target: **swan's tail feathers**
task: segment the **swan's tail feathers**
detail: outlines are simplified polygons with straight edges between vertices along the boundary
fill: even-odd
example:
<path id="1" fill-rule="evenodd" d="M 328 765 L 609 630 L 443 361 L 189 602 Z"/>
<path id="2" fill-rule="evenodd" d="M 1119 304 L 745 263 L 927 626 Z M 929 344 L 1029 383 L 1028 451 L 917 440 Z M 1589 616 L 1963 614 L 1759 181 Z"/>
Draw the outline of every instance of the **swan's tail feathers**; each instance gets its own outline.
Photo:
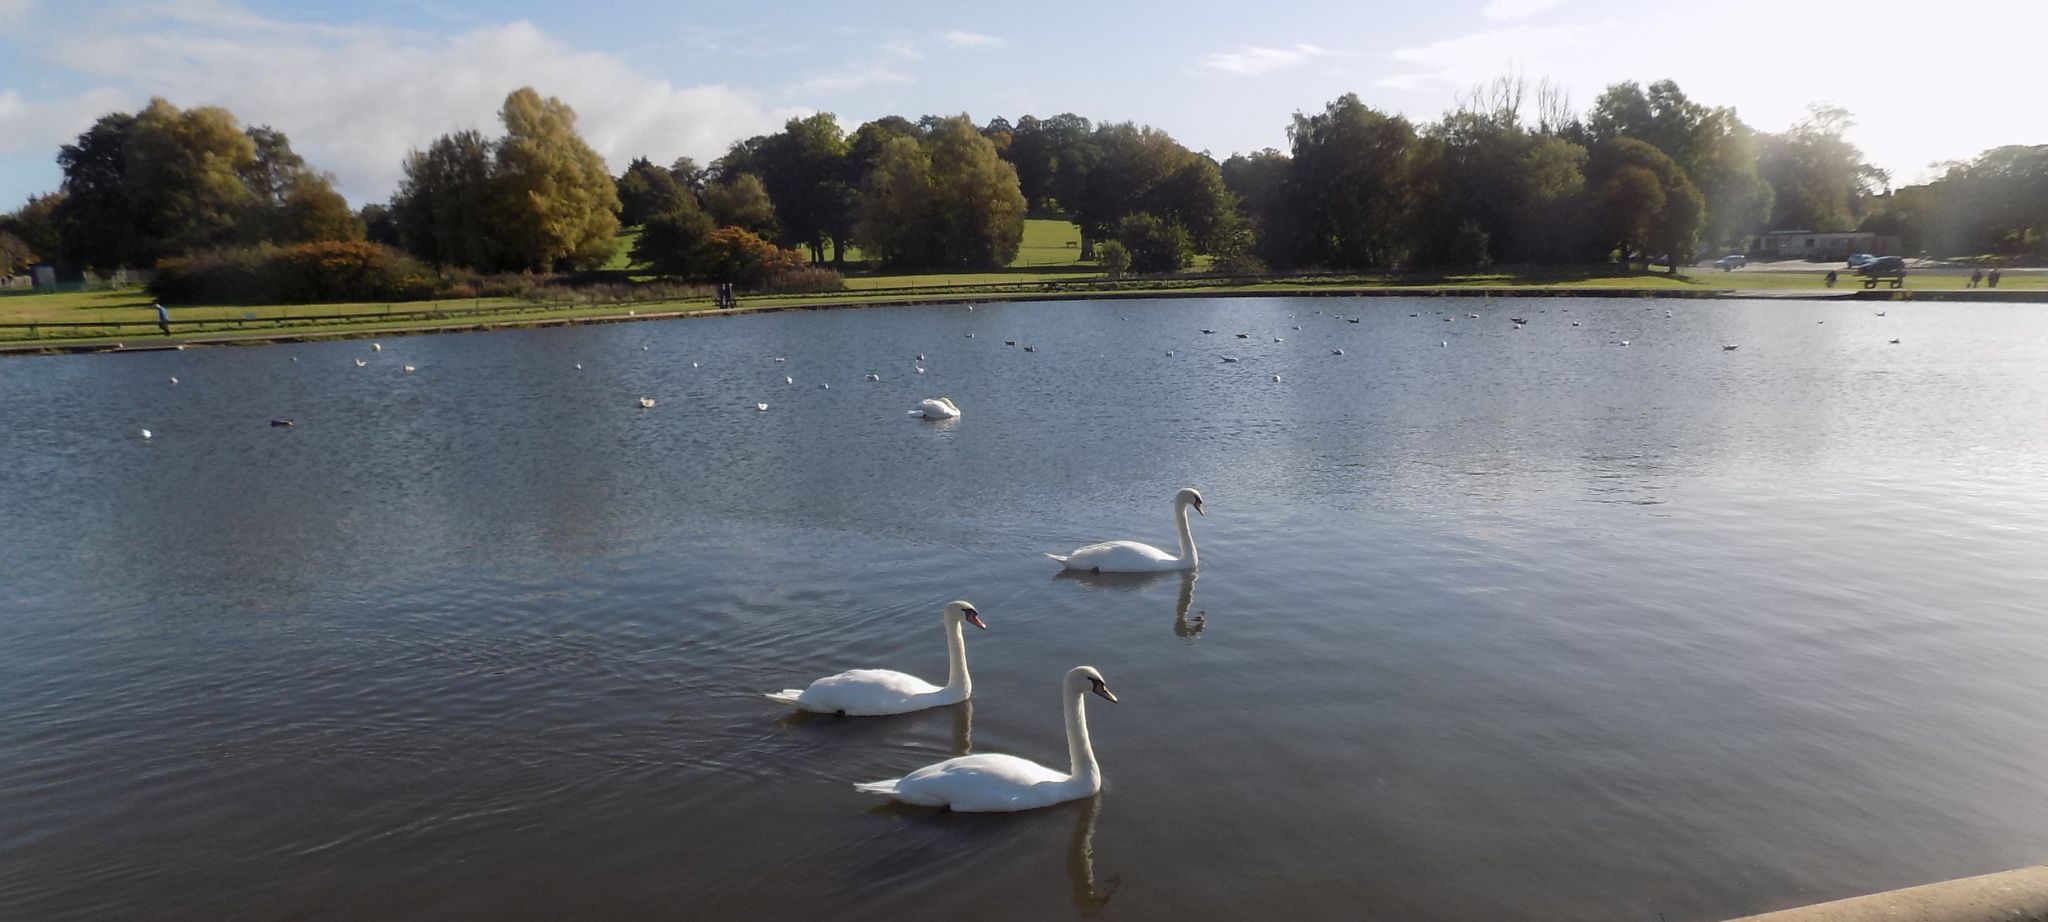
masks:
<path id="1" fill-rule="evenodd" d="M 891 796 L 896 793 L 898 784 L 901 779 L 890 779 L 884 781 L 860 783 L 853 785 L 858 792 L 886 796 Z"/>
<path id="2" fill-rule="evenodd" d="M 780 692 L 765 694 L 766 698 L 779 703 L 797 706 L 802 690 L 796 689 L 786 689 Z"/>
<path id="3" fill-rule="evenodd" d="M 1043 555 L 1057 562 L 1064 564 L 1066 564 L 1069 558 L 1065 556 L 1057 555 L 1049 553 Z"/>

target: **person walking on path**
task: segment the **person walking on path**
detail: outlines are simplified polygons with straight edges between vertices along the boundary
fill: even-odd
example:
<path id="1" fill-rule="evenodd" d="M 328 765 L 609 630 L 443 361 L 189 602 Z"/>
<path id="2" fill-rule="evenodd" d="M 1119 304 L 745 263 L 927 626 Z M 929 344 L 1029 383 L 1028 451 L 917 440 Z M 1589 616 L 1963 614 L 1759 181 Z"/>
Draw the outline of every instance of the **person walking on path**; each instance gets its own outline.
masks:
<path id="1" fill-rule="evenodd" d="M 1972 289 L 1977 288 L 1983 278 L 1983 273 L 1981 269 L 1973 269 L 1967 287 Z"/>
<path id="2" fill-rule="evenodd" d="M 167 336 L 170 335 L 170 323 L 167 309 L 158 301 L 153 303 L 157 316 L 157 322 L 163 335 Z"/>
<path id="3" fill-rule="evenodd" d="M 1994 268 L 1989 271 L 1987 278 L 1987 283 L 1989 288 L 1997 288 L 1999 284 L 2001 276 L 2001 272 L 1999 268 Z"/>

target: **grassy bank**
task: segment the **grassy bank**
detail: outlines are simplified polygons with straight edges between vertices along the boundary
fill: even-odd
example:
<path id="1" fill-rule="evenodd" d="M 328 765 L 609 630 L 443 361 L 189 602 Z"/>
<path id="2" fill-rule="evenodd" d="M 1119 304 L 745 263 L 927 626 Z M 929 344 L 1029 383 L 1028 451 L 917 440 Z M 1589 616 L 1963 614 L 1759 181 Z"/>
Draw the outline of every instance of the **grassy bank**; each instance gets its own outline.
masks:
<path id="1" fill-rule="evenodd" d="M 1065 221 L 1028 220 L 1019 257 L 1004 270 L 966 273 L 899 274 L 858 272 L 848 276 L 845 291 L 828 294 L 744 297 L 744 308 L 852 306 L 873 303 L 1075 297 L 1321 294 L 1352 292 L 1425 293 L 1487 290 L 1530 294 L 1610 291 L 1637 294 L 1703 295 L 1717 292 L 1828 296 L 1861 290 L 1846 272 L 1832 292 L 1822 283 L 1829 264 L 1755 267 L 1728 273 L 1699 266 L 1675 276 L 1660 272 L 1618 274 L 1610 267 L 1577 269 L 1537 268 L 1460 273 L 1328 274 L 1224 280 L 1198 271 L 1178 276 L 1110 281 L 1079 257 L 1079 230 Z M 601 299 L 547 300 L 496 298 L 397 303 L 241 306 L 172 305 L 173 339 L 290 338 L 387 330 L 444 329 L 576 321 L 593 318 L 711 311 L 711 300 L 634 300 L 607 293 Z M 0 348 L 161 340 L 150 298 L 139 289 L 0 296 Z M 1940 292 L 1967 288 L 1966 268 L 1916 272 L 1909 277 L 1905 291 Z M 2048 272 L 2010 272 L 2003 279 L 2000 292 L 2036 293 L 2048 300 Z"/>

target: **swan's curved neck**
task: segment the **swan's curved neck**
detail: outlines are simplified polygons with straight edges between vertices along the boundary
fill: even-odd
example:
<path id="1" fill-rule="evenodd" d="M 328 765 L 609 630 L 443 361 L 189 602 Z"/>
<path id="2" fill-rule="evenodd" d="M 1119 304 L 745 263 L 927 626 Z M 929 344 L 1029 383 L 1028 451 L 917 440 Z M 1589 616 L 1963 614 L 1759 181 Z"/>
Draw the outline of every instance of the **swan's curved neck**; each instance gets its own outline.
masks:
<path id="1" fill-rule="evenodd" d="M 1065 706 L 1065 721 L 1070 757 L 1070 780 L 1091 792 L 1099 790 L 1101 782 L 1100 770 L 1093 751 L 1087 726 L 1084 695 L 1088 693 L 1084 687 L 1068 690 Z"/>
<path id="2" fill-rule="evenodd" d="M 1180 502 L 1176 504 L 1176 525 L 1179 543 L 1179 559 L 1186 568 L 1198 565 L 1197 551 L 1191 529 L 1189 517 L 1190 503 Z"/>
<path id="3" fill-rule="evenodd" d="M 948 677 L 945 689 L 963 699 L 971 694 L 971 681 L 968 670 L 965 651 L 963 625 L 963 620 L 949 618 L 945 626 L 947 636 L 948 658 Z"/>

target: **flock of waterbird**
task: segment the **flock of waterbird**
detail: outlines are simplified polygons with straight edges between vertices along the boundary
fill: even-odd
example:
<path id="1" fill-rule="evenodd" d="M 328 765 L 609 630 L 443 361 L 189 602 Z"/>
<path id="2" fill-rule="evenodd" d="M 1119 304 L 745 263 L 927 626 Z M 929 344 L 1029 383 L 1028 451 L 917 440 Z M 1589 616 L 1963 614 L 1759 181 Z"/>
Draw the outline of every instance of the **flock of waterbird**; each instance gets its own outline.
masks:
<path id="1" fill-rule="evenodd" d="M 1090 692 L 1112 703 L 1117 701 L 1099 670 L 1085 665 L 1072 668 L 1063 678 L 1062 697 L 1069 751 L 1069 770 L 1062 772 L 1018 757 L 996 754 L 965 755 L 922 767 L 899 778 L 856 784 L 855 789 L 911 804 L 971 812 L 1005 812 L 1031 809 L 1091 796 L 1101 789 L 1102 775 L 1094 755 L 1086 721 L 1085 698 Z M 979 612 L 969 601 L 953 601 L 942 610 L 948 656 L 948 678 L 943 687 L 892 669 L 857 669 L 821 678 L 802 689 L 786 689 L 766 697 L 808 712 L 855 717 L 893 715 L 963 703 L 973 692 L 966 659 L 963 623 L 988 629 Z M 1184 487 L 1173 498 L 1177 553 L 1134 541 L 1110 541 L 1082 547 L 1066 555 L 1046 554 L 1067 570 L 1098 574 L 1194 570 L 1200 564 L 1187 513 L 1206 514 L 1200 492 Z M 908 414 L 926 420 L 959 420 L 963 411 L 949 396 L 922 399 Z M 656 399 L 642 395 L 636 401 L 643 410 L 657 407 Z M 926 373 L 925 355 L 918 354 L 913 369 L 918 376 Z M 1530 322 L 1522 317 L 1509 317 L 1514 329 L 1522 329 Z M 1456 322 L 1455 312 L 1436 310 L 1444 322 Z M 271 426 L 292 427 L 293 419 L 272 419 Z M 1362 319 L 1332 314 L 1334 320 L 1356 324 Z M 1236 365 L 1241 358 L 1224 354 L 1220 362 Z M 355 368 L 368 367 L 366 358 L 353 357 Z M 770 404 L 756 401 L 754 410 L 766 413 Z M 1740 345 L 1725 342 L 1722 351 L 1735 352 Z M 864 374 L 865 381 L 880 382 L 879 373 Z M 1238 331 L 1233 338 L 1248 341 L 1252 334 Z M 150 429 L 140 430 L 143 440 L 155 437 Z M 371 342 L 371 352 L 382 352 L 381 343 Z M 1346 351 L 1336 347 L 1329 354 L 1343 357 Z M 416 366 L 404 363 L 403 372 L 414 373 Z M 1201 334 L 1214 335 L 1220 331 L 1203 327 Z M 1477 320 L 1480 314 L 1467 312 L 1464 319 Z M 783 384 L 794 385 L 794 378 L 785 374 Z M 1285 337 L 1273 336 L 1274 344 L 1285 344 Z"/>
<path id="2" fill-rule="evenodd" d="M 949 396 L 939 396 L 922 400 L 908 412 L 910 416 L 930 420 L 952 420 L 961 418 L 962 410 Z M 641 409 L 654 409 L 658 403 L 652 396 L 641 395 L 635 400 Z M 1433 312 L 1444 322 L 1456 322 L 1459 318 L 1456 311 L 1439 309 Z M 1362 323 L 1362 317 L 1331 313 L 1331 319 L 1352 324 Z M 926 375 L 926 355 L 917 354 L 914 374 Z M 1515 330 L 1524 329 L 1530 322 L 1524 316 L 1507 318 Z M 1234 355 L 1222 355 L 1220 361 L 1226 364 L 1240 364 L 1241 358 Z M 369 362 L 361 357 L 353 357 L 352 362 L 356 368 L 368 368 Z M 295 425 L 291 419 L 272 419 L 272 425 L 282 427 Z M 143 440 L 154 439 L 155 432 L 144 427 L 138 432 Z M 767 412 L 771 406 L 765 402 L 755 402 L 751 405 L 758 412 Z M 866 382 L 881 382 L 881 376 L 871 371 L 863 376 Z M 1734 352 L 1741 347 L 1735 343 L 1723 343 L 1721 351 Z M 1333 348 L 1328 351 L 1333 358 L 1347 355 L 1343 348 Z M 403 373 L 412 374 L 417 370 L 413 364 L 407 363 L 402 365 Z M 1632 346 L 1632 339 L 1618 339 L 1613 343 L 1622 347 Z M 1234 339 L 1245 340 L 1252 338 L 1250 332 L 1234 333 Z M 1463 319 L 1478 320 L 1482 316 L 1475 312 L 1466 312 Z M 1282 375 L 1272 374 L 1269 379 L 1276 384 L 1285 383 Z M 370 342 L 372 353 L 382 351 L 382 343 Z M 1219 334 L 1217 329 L 1201 328 L 1200 333 L 1207 335 Z M 1286 338 L 1273 336 L 1273 344 L 1286 344 Z M 784 375 L 784 385 L 794 385 L 794 377 Z M 1018 346 L 1018 340 L 1006 339 L 1005 346 Z M 1024 345 L 1023 352 L 1036 352 L 1036 346 Z M 1901 338 L 1888 339 L 1890 345 L 1901 345 Z M 772 360 L 778 364 L 785 363 L 787 358 L 779 356 Z M 1449 339 L 1440 340 L 1439 347 L 1450 347 Z M 1415 311 L 1408 314 L 1409 318 L 1420 318 L 1422 313 Z M 1571 320 L 1570 327 L 1581 327 L 1581 320 Z M 1664 318 L 1673 319 L 1674 313 L 1666 308 Z M 1875 311 L 1875 317 L 1887 317 L 1887 311 Z M 829 390 L 831 383 L 821 382 L 817 387 Z M 585 366 L 575 362 L 572 368 L 581 372 Z M 168 382 L 175 386 L 180 380 L 172 375 Z M 1165 356 L 1176 356 L 1175 350 L 1165 350 Z M 1561 308 L 1559 313 L 1570 313 L 1569 308 Z M 967 332 L 965 338 L 974 338 L 975 333 Z M 1298 331 L 1303 328 L 1297 323 L 1292 329 Z M 1296 315 L 1288 314 L 1288 320 L 1296 319 Z M 967 305 L 965 310 L 972 311 L 973 305 Z M 294 355 L 290 360 L 295 363 L 299 360 Z M 692 362 L 691 368 L 698 368 L 698 363 Z M 1537 313 L 1548 313 L 1547 307 Z M 650 348 L 642 344 L 642 352 Z M 176 349 L 182 350 L 187 347 L 180 345 Z M 1652 306 L 1644 310 L 1657 310 Z M 1816 322 L 1824 325 L 1825 319 Z"/>
<path id="3" fill-rule="evenodd" d="M 898 778 L 855 784 L 856 790 L 919 806 L 940 807 L 960 812 L 1012 812 L 1043 807 L 1095 795 L 1103 782 L 1086 722 L 1085 698 L 1090 692 L 1112 703 L 1118 702 L 1099 670 L 1083 664 L 1066 672 L 1061 690 L 1070 763 L 1065 772 L 1014 756 L 999 754 L 970 754 L 927 765 Z M 817 679 L 802 689 L 787 689 L 766 695 L 767 699 L 809 712 L 854 717 L 889 716 L 956 704 L 968 700 L 973 690 L 965 652 L 964 623 L 988 629 L 978 610 L 968 601 L 953 601 L 944 608 L 942 618 L 948 654 L 948 679 L 943 687 L 896 670 L 856 669 Z M 1131 573 L 1193 570 L 1199 562 L 1187 511 L 1205 515 L 1201 493 L 1185 487 L 1174 496 L 1173 505 L 1179 544 L 1176 554 L 1136 541 L 1120 540 L 1088 545 L 1065 555 L 1046 554 L 1067 569 L 1092 573 Z"/>

